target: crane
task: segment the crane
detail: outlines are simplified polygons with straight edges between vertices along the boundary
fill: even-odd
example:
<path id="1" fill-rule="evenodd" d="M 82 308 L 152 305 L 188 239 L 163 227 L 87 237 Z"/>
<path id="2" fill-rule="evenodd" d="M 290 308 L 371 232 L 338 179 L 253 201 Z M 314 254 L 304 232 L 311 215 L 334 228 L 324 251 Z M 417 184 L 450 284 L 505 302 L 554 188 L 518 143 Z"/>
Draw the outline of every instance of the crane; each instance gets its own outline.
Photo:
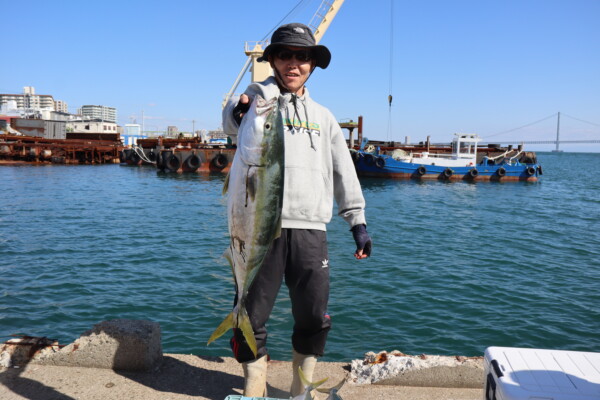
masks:
<path id="1" fill-rule="evenodd" d="M 268 41 L 245 42 L 245 54 L 248 56 L 244 65 L 231 88 L 225 97 L 222 106 L 224 107 L 237 88 L 248 69 L 252 65 L 251 70 L 252 74 L 251 78 L 252 82 L 262 81 L 273 73 L 268 63 L 257 62 L 257 60 L 263 53 L 264 49 L 268 45 Z M 338 12 L 345 0 L 322 0 L 321 4 L 312 18 L 308 26 L 313 32 L 317 44 L 318 44 Z"/>

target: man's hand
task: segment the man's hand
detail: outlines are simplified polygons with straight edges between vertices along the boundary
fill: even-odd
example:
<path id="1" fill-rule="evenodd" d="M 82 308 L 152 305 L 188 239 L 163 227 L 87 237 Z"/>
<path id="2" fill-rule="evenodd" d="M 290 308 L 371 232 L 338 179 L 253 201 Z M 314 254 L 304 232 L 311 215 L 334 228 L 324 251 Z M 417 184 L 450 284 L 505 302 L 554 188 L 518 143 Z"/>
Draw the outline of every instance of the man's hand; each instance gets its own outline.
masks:
<path id="1" fill-rule="evenodd" d="M 364 224 L 354 225 L 351 230 L 357 247 L 356 251 L 354 255 L 356 259 L 362 259 L 366 258 L 370 256 L 372 247 L 372 243 L 371 239 L 366 230 L 366 226 Z"/>
<path id="2" fill-rule="evenodd" d="M 238 104 L 234 107 L 232 111 L 233 117 L 237 124 L 240 125 L 243 117 L 248 110 L 250 106 L 251 101 L 249 97 L 245 94 L 241 94 Z"/>

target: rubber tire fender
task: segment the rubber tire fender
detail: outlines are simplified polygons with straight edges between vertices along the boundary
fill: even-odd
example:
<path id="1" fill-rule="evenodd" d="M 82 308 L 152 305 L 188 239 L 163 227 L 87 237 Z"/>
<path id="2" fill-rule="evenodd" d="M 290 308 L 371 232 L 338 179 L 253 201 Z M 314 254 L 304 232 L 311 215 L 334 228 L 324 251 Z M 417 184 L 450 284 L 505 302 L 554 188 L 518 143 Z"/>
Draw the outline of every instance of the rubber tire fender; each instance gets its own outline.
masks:
<path id="1" fill-rule="evenodd" d="M 506 169 L 504 167 L 500 167 L 496 172 L 499 177 L 504 177 L 506 174 Z"/>
<path id="2" fill-rule="evenodd" d="M 129 159 L 135 164 L 137 164 L 141 159 L 139 155 L 138 155 L 136 151 L 132 151 L 129 156 Z"/>
<path id="3" fill-rule="evenodd" d="M 174 172 L 178 171 L 181 166 L 181 162 L 178 156 L 174 154 L 168 158 L 168 159 L 165 164 L 166 169 L 167 169 Z"/>
<path id="4" fill-rule="evenodd" d="M 193 172 L 197 170 L 201 165 L 201 160 L 199 156 L 195 154 L 191 154 L 190 156 L 186 158 L 184 164 L 186 168 Z"/>
<path id="5" fill-rule="evenodd" d="M 222 153 L 218 153 L 211 161 L 211 164 L 216 168 L 220 170 L 224 169 L 228 165 L 229 161 L 228 162 L 227 156 Z"/>

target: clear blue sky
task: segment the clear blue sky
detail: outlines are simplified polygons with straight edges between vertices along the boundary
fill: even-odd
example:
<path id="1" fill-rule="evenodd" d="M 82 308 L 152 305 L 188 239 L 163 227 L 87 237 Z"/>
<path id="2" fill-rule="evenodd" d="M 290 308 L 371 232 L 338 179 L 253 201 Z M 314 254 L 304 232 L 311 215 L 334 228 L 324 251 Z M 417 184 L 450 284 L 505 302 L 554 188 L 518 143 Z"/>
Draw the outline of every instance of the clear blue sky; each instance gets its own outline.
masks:
<path id="1" fill-rule="evenodd" d="M 365 135 L 377 140 L 424 140 L 428 134 L 435 142 L 448 142 L 455 132 L 478 133 L 489 141 L 552 140 L 556 133 L 556 113 L 561 111 L 561 139 L 600 139 L 600 0 L 452 0 L 394 1 L 392 24 L 390 0 L 347 0 L 320 43 L 329 47 L 334 57 L 328 70 L 317 69 L 307 84 L 314 99 L 331 109 L 339 120 L 364 117 Z M 23 86 L 34 86 L 37 94 L 49 94 L 68 103 L 71 113 L 85 103 L 117 107 L 120 124 L 129 123 L 134 116 L 140 124 L 143 109 L 146 129 L 162 129 L 174 124 L 184 131 L 191 131 L 193 119 L 197 130 L 220 128 L 221 102 L 245 62 L 244 41 L 261 40 L 297 5 L 296 11 L 282 22 L 309 22 L 322 0 L 214 1 L 34 1 L 21 2 L 1 0 L 3 56 L 0 65 L 0 93 L 21 93 Z M 600 145 L 563 145 L 565 151 L 600 151 Z M 387 99 L 391 87 L 394 101 L 390 112 Z M 530 146 L 533 150 L 546 150 L 554 146 Z M 244 90 L 250 79 L 246 77 L 237 92 Z"/>

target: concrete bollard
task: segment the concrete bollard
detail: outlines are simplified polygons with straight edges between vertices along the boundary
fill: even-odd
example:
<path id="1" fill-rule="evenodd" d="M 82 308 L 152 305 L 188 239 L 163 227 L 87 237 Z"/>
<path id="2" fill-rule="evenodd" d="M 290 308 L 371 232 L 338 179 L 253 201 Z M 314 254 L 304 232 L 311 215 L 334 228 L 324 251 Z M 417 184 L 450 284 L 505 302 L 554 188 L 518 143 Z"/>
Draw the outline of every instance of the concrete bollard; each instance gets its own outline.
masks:
<path id="1" fill-rule="evenodd" d="M 162 359 L 162 350 L 160 326 L 158 323 L 144 320 L 115 319 L 94 325 L 93 329 L 84 333 L 73 343 L 53 353 L 40 354 L 31 360 L 33 364 L 80 367 L 103 368 L 131 371 L 148 370 L 152 369 L 156 363 Z"/>

